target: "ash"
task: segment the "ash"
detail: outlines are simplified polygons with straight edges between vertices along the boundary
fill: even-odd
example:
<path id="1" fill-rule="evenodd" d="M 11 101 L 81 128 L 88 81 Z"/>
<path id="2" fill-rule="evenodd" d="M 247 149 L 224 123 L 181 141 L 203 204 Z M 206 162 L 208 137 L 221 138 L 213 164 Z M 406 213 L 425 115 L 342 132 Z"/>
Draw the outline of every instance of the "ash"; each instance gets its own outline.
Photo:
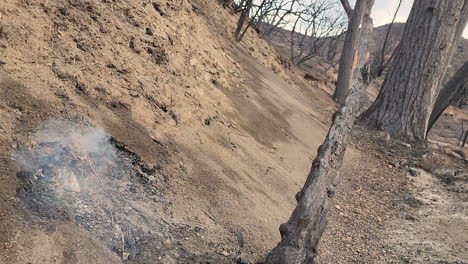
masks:
<path id="1" fill-rule="evenodd" d="M 145 164 L 133 153 L 103 131 L 86 122 L 78 124 L 76 122 L 53 120 L 44 124 L 31 138 L 30 144 L 18 146 L 18 150 L 15 158 L 19 164 L 17 195 L 18 209 L 34 216 L 30 220 L 44 219 L 51 221 L 70 221 L 89 231 L 96 237 L 104 241 L 107 246 L 124 259 L 134 260 L 143 254 L 145 245 L 163 239 L 171 225 L 162 219 L 167 212 L 169 204 L 163 197 L 162 188 L 158 187 L 163 180 L 158 167 L 150 167 Z"/>

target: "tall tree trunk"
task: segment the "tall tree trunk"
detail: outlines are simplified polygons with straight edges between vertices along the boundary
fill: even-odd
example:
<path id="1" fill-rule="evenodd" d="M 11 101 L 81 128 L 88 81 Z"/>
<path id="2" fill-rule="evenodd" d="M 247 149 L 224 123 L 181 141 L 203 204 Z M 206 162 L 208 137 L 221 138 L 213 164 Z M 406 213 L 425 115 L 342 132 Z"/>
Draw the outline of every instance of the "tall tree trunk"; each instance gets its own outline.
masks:
<path id="1" fill-rule="evenodd" d="M 334 115 L 332 124 L 323 144 L 319 147 L 317 156 L 313 162 L 311 170 L 305 183 L 301 191 L 296 194 L 297 206 L 294 210 L 288 221 L 280 226 L 281 240 L 278 244 L 268 255 L 266 260 L 266 264 L 313 264 L 318 251 L 319 242 L 327 223 L 327 218 L 329 210 L 333 207 L 333 198 L 336 187 L 339 181 L 339 172 L 346 149 L 349 133 L 354 123 L 355 118 L 358 113 L 360 102 L 362 98 L 368 82 L 368 71 L 354 84 L 350 93 L 346 98 L 344 103 Z"/>
<path id="2" fill-rule="evenodd" d="M 468 93 L 468 61 L 464 63 L 464 64 L 441 90 L 438 96 L 430 117 L 428 127 L 428 133 L 440 116 L 448 106 L 456 102 L 460 98 L 464 96 Z"/>
<path id="3" fill-rule="evenodd" d="M 335 91 L 332 98 L 340 104 L 342 104 L 350 86 L 352 79 L 353 73 L 355 69 L 358 50 L 357 51 L 360 33 L 360 27 L 366 8 L 366 4 L 368 0 L 359 0 L 356 2 L 355 9 L 351 10 L 347 0 L 342 0 L 343 7 L 348 15 L 349 21 L 342 52 L 340 60 L 337 83 Z"/>
<path id="4" fill-rule="evenodd" d="M 357 63 L 356 69 L 361 69 L 365 65 L 367 61 L 369 56 L 368 47 L 368 41 L 373 31 L 373 20 L 370 15 L 375 0 L 367 0 L 362 21 L 359 38 L 359 44 L 357 50 L 358 50 Z M 352 77 L 352 83 L 356 83 L 359 73 L 357 70 L 353 70 Z"/>
<path id="5" fill-rule="evenodd" d="M 415 0 L 404 30 L 403 36 L 396 50 L 396 54 L 391 64 L 383 85 L 375 101 L 369 109 L 364 113 L 363 117 L 370 125 L 388 132 L 392 137 L 409 142 L 420 141 L 425 139 L 428 123 L 447 65 L 466 23 L 468 15 L 468 0 Z"/>

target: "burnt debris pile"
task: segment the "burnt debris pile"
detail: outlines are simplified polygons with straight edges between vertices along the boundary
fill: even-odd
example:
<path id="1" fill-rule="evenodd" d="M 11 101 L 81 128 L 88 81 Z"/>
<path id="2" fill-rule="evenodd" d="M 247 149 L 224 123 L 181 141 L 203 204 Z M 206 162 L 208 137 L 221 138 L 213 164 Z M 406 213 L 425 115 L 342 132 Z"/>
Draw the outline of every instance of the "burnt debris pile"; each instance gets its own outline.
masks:
<path id="1" fill-rule="evenodd" d="M 150 167 L 143 163 L 138 157 L 105 133 L 89 124 L 72 124 L 68 122 L 55 120 L 47 123 L 36 133 L 29 144 L 19 146 L 16 158 L 20 166 L 18 174 L 17 197 L 18 209 L 24 214 L 30 215 L 29 219 L 33 221 L 38 218 L 44 218 L 51 222 L 70 221 L 89 231 L 96 237 L 104 241 L 106 245 L 124 259 L 134 260 L 144 255 L 145 245 L 161 242 L 171 225 L 162 219 L 168 214 L 169 204 L 165 199 L 159 183 L 163 181 L 157 167 Z"/>

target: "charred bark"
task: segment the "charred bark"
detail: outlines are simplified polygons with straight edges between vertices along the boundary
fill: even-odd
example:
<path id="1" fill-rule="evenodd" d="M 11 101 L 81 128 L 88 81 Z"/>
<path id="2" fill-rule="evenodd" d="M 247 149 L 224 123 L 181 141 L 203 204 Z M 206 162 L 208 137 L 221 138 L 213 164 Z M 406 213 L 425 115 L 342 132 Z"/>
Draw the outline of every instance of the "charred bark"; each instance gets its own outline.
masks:
<path id="1" fill-rule="evenodd" d="M 409 142 L 421 141 L 425 139 L 428 123 L 447 65 L 456 45 L 455 45 L 465 27 L 468 15 L 468 0 L 435 1 L 423 0 L 415 0 L 402 37 L 381 89 L 375 101 L 369 109 L 364 113 L 363 118 L 372 126 L 388 132 L 392 137 Z"/>
<path id="2" fill-rule="evenodd" d="M 281 240 L 275 248 L 267 255 L 266 264 L 309 264 L 313 263 L 318 251 L 319 242 L 327 223 L 327 216 L 329 211 L 333 206 L 333 198 L 339 179 L 339 172 L 345 152 L 350 131 L 353 126 L 355 118 L 358 113 L 360 102 L 368 82 L 368 68 L 365 67 L 366 71 L 362 70 L 362 75 L 353 86 L 344 103 L 334 115 L 332 124 L 323 144 L 318 149 L 317 156 L 313 162 L 311 170 L 305 183 L 301 191 L 296 194 L 297 206 L 288 221 L 280 226 Z"/>

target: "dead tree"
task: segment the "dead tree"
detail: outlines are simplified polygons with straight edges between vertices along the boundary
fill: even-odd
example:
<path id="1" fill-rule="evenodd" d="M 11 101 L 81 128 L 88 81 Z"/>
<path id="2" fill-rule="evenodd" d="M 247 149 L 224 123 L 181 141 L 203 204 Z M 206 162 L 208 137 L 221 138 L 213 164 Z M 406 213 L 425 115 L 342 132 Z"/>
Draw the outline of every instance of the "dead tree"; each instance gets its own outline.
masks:
<path id="1" fill-rule="evenodd" d="M 319 55 L 319 54 L 329 42 L 329 37 L 340 35 L 343 31 L 345 23 L 340 15 L 337 15 L 335 8 L 336 6 L 334 2 L 327 0 L 323 0 L 319 1 L 313 1 L 303 6 L 302 11 L 297 17 L 291 32 L 290 48 L 291 50 L 291 60 L 294 64 L 299 65 Z"/>
<path id="2" fill-rule="evenodd" d="M 332 124 L 323 144 L 319 148 L 308 177 L 301 191 L 295 195 L 298 203 L 288 221 L 280 226 L 281 240 L 278 244 L 268 255 L 266 261 L 267 264 L 312 264 L 317 255 L 319 242 L 326 226 L 328 213 L 333 206 L 333 198 L 335 193 L 335 189 L 340 179 L 339 172 L 346 149 L 349 134 L 353 126 L 357 113 L 358 115 L 359 106 L 368 82 L 368 67 L 363 67 L 362 74 L 354 84 L 340 109 L 334 114 Z"/>
<path id="3" fill-rule="evenodd" d="M 249 19 L 250 10 L 251 10 L 253 4 L 253 0 L 244 0 L 239 4 L 239 8 L 237 9 L 241 10 L 241 14 L 238 21 L 236 30 L 235 31 L 235 39 L 238 41 L 242 40 L 241 39 L 241 34 L 242 28 L 243 28 L 246 21 L 247 20 Z"/>
<path id="4" fill-rule="evenodd" d="M 243 36 L 247 33 L 248 29 L 252 27 L 255 28 L 258 33 L 261 34 L 261 28 L 265 28 L 262 24 L 271 14 L 276 12 L 275 4 L 277 0 L 261 0 L 258 5 L 254 4 L 253 0 L 246 0 L 246 6 L 239 19 L 238 22 L 237 28 L 235 32 L 235 37 L 238 42 L 242 40 Z M 250 17 L 251 11 L 252 15 Z"/>
<path id="5" fill-rule="evenodd" d="M 271 16 L 267 16 L 267 20 L 265 22 L 267 25 L 267 27 L 263 33 L 263 36 L 269 36 L 277 29 L 283 24 L 287 24 L 288 23 L 286 18 L 291 15 L 295 14 L 295 8 L 298 0 L 290 0 L 292 1 L 284 0 L 280 0 L 278 1 L 274 1 L 274 12 Z"/>
<path id="6" fill-rule="evenodd" d="M 305 11 L 306 10 L 298 10 L 295 15 L 293 26 L 291 31 L 290 32 L 290 38 L 289 42 L 290 48 L 290 57 L 291 59 L 294 57 L 296 44 L 296 39 L 298 35 L 296 32 L 296 28 L 297 28 L 301 19 L 301 17 Z"/>
<path id="7" fill-rule="evenodd" d="M 428 129 L 427 131 L 428 133 L 435 123 L 448 106 L 454 103 L 460 98 L 468 94 L 468 60 L 455 74 L 440 91 L 429 119 Z"/>
<path id="8" fill-rule="evenodd" d="M 335 91 L 333 95 L 334 100 L 341 104 L 346 96 L 352 80 L 353 73 L 357 64 L 355 60 L 358 56 L 358 47 L 360 32 L 360 26 L 364 16 L 366 8 L 368 5 L 368 0 L 357 0 L 354 11 L 347 0 L 340 0 L 348 16 L 349 20 L 348 27 L 343 47 L 343 51 L 345 51 L 340 58 L 340 63 L 339 67 L 337 83 Z"/>
<path id="9" fill-rule="evenodd" d="M 387 48 L 389 44 L 389 37 L 396 18 L 399 11 L 404 1 L 405 0 L 399 0 L 397 6 L 390 24 L 389 25 L 387 30 L 385 36 L 380 53 L 380 56 L 376 56 L 374 68 L 375 76 L 377 77 L 382 75 L 387 65 L 390 60 L 386 60 L 385 58 L 387 54 L 388 50 Z"/>
<path id="10" fill-rule="evenodd" d="M 373 20 L 370 15 L 375 0 L 367 0 L 361 25 L 359 40 L 357 51 L 357 64 L 356 68 L 359 69 L 363 67 L 367 62 L 369 56 L 368 47 L 368 41 L 373 31 Z M 352 83 L 356 83 L 356 78 L 358 78 L 358 74 L 357 71 L 354 71 L 352 77 Z"/>
<path id="11" fill-rule="evenodd" d="M 334 68 L 338 62 L 339 58 L 337 60 L 337 56 L 339 53 L 339 47 L 341 42 L 342 44 L 342 40 L 339 35 L 337 36 L 333 36 L 328 38 L 327 40 L 326 51 L 323 56 L 324 56 L 329 63 L 331 68 Z"/>
<path id="12" fill-rule="evenodd" d="M 468 16 L 468 0 L 435 1 L 421 0 L 415 0 L 410 14 L 406 24 L 403 36 L 395 52 L 396 53 L 385 78 L 384 83 L 374 103 L 362 116 L 370 126 L 386 131 L 394 138 L 410 142 L 423 141 L 426 136 L 429 120 L 449 60 L 455 48 L 456 43 L 465 27 Z"/>

